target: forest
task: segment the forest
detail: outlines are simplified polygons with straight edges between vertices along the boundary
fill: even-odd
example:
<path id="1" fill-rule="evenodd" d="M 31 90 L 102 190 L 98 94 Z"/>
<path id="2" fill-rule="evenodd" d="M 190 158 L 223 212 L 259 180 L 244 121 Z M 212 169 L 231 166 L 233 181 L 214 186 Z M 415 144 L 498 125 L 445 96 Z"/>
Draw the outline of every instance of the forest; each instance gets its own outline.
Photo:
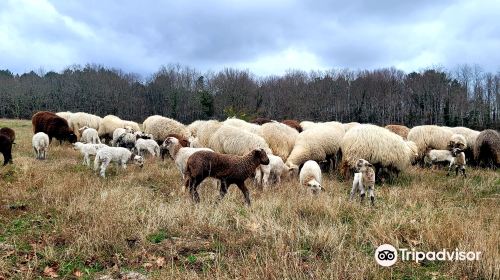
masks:
<path id="1" fill-rule="evenodd" d="M 369 70 L 356 70 L 342 69 L 306 72 L 297 70 L 290 70 L 284 75 L 260 77 L 247 70 L 228 68 L 215 72 L 202 73 L 191 67 L 175 64 L 163 66 L 155 73 L 146 78 L 134 73 L 126 73 L 121 70 L 93 64 L 83 66 L 73 65 L 58 73 L 41 69 L 22 74 L 15 74 L 8 70 L 0 70 L 0 118 L 30 119 L 33 113 L 41 110 L 58 111 L 86 112 L 102 116 L 110 114 L 140 122 L 150 115 L 159 114 L 187 123 L 200 119 L 224 119 L 230 116 L 236 116 L 247 120 L 257 117 L 266 117 L 277 120 L 288 119 L 319 121 L 336 120 L 342 122 L 374 123 L 379 125 L 402 124 L 409 126 L 432 124 L 451 126 L 465 126 L 475 129 L 500 128 L 500 72 L 494 73 L 485 72 L 477 65 L 460 65 L 451 70 L 437 67 L 409 73 L 393 68 Z"/>

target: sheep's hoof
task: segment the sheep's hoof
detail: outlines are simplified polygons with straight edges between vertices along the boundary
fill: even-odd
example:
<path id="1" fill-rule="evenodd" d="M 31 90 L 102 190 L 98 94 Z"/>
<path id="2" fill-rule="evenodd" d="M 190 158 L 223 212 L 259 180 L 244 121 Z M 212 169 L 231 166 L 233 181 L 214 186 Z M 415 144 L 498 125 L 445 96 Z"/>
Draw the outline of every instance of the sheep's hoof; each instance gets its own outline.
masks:
<path id="1" fill-rule="evenodd" d="M 374 197 L 371 197 L 371 206 L 375 206 L 374 199 Z"/>

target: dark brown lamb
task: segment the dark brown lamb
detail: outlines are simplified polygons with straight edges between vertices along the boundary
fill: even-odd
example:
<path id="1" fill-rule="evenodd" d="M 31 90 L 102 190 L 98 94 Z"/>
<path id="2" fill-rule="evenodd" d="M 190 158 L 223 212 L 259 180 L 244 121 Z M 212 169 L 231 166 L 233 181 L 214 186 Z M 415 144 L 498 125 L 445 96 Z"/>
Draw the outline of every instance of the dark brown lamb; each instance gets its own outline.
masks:
<path id="1" fill-rule="evenodd" d="M 46 111 L 42 111 L 34 114 L 32 118 L 32 122 L 33 128 L 34 133 L 42 132 L 46 133 L 49 137 L 50 143 L 53 137 L 60 141 L 61 145 L 63 140 L 66 140 L 72 143 L 76 142 L 76 136 L 73 131 L 69 126 L 67 121 L 63 118 L 62 118 L 51 112 Z"/>
<path id="2" fill-rule="evenodd" d="M 198 185 L 207 177 L 212 177 L 221 180 L 220 193 L 220 200 L 224 197 L 227 192 L 228 187 L 232 184 L 236 184 L 243 194 L 247 204 L 250 205 L 250 195 L 248 190 L 245 185 L 245 180 L 253 175 L 256 168 L 260 165 L 269 165 L 269 158 L 263 149 L 256 149 L 243 156 L 223 154 L 207 151 L 200 151 L 195 153 L 189 157 L 185 173 L 186 179 L 185 185 L 190 191 L 192 198 L 195 202 L 199 202 L 200 200 L 197 190 Z"/>
<path id="3" fill-rule="evenodd" d="M 283 120 L 282 123 L 287 125 L 295 129 L 300 133 L 304 130 L 302 128 L 299 121 L 295 120 L 286 119 L 288 120 Z"/>

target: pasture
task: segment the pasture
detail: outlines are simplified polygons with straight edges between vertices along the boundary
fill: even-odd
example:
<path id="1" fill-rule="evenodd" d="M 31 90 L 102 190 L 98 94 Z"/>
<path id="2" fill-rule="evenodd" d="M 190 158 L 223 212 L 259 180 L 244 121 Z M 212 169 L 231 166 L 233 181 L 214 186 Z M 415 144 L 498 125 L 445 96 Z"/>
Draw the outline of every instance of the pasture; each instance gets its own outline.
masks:
<path id="1" fill-rule="evenodd" d="M 241 192 L 233 185 L 225 199 L 217 203 L 218 190 L 212 180 L 206 180 L 200 188 L 201 204 L 193 204 L 188 194 L 181 192 L 180 174 L 170 159 L 147 158 L 143 170 L 131 164 L 125 171 L 110 167 L 104 180 L 82 163 L 82 156 L 68 143 L 61 145 L 55 140 L 50 147 L 47 161 L 35 160 L 31 144 L 31 121 L 0 119 L 0 127 L 7 126 L 16 130 L 16 144 L 13 149 L 13 165 L 0 167 L 0 279 L 22 279 L 44 277 L 79 278 L 94 278 L 104 276 L 119 278 L 131 270 L 153 279 L 242 279 L 499 279 L 500 272 L 500 172 L 467 167 L 468 177 L 446 177 L 446 171 L 414 167 L 402 174 L 390 185 L 376 186 L 376 207 L 347 200 L 352 181 L 340 181 L 337 174 L 323 174 L 325 192 L 314 197 L 299 187 L 297 178 L 285 181 L 281 185 L 261 190 L 248 181 L 252 199 L 252 207 L 245 206 Z M 398 261 L 394 266 L 387 268 L 378 265 L 374 258 L 375 248 L 384 243 L 419 251 L 439 251 L 443 249 L 482 252 L 480 261 L 428 261 L 420 263 Z"/>

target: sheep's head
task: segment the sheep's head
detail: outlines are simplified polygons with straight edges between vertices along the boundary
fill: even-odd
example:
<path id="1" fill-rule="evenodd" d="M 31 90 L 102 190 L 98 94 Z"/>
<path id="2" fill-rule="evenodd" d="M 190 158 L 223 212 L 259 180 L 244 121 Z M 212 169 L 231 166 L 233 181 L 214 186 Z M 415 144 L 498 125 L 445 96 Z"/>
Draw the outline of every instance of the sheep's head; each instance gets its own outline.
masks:
<path id="1" fill-rule="evenodd" d="M 124 130 L 125 128 L 126 132 L 130 133 L 134 133 L 135 131 L 131 126 L 127 125 L 125 127 L 124 125 Z"/>
<path id="2" fill-rule="evenodd" d="M 176 145 L 180 142 L 179 141 L 177 138 L 173 137 L 167 137 L 164 142 L 163 141 L 162 147 L 164 147 L 168 149 L 169 149 L 175 145 Z"/>
<path id="3" fill-rule="evenodd" d="M 369 162 L 364 159 L 358 159 L 358 161 L 356 163 L 356 168 L 357 172 L 363 172 L 368 167 L 373 167 L 373 165 L 369 163 Z"/>
<path id="4" fill-rule="evenodd" d="M 134 165 L 135 164 L 142 168 L 144 165 L 144 158 L 142 156 L 134 155 L 133 156 Z"/>
<path id="5" fill-rule="evenodd" d="M 77 140 L 77 138 L 75 134 L 73 133 L 69 133 L 66 138 L 70 143 L 75 143 Z"/>
<path id="6" fill-rule="evenodd" d="M 251 152 L 252 154 L 254 159 L 257 159 L 260 164 L 264 165 L 268 165 L 270 161 L 266 153 L 263 149 L 255 149 Z"/>
<path id="7" fill-rule="evenodd" d="M 288 173 L 290 177 L 295 175 L 296 176 L 300 175 L 299 174 L 299 166 L 294 164 L 290 162 L 286 162 L 286 164 L 285 165 L 288 171 Z"/>
<path id="8" fill-rule="evenodd" d="M 81 142 L 76 142 L 71 145 L 73 145 L 73 149 L 76 150 L 80 150 L 83 145 L 83 143 Z"/>
<path id="9" fill-rule="evenodd" d="M 419 152 L 418 154 L 419 150 L 418 147 L 415 142 L 411 141 L 405 141 L 406 144 L 409 149 L 410 157 L 410 161 L 411 163 L 416 162 L 414 161 L 418 158 Z"/>
<path id="10" fill-rule="evenodd" d="M 316 194 L 321 191 L 324 190 L 319 182 L 313 179 L 307 182 L 306 181 L 306 186 L 315 194 Z"/>
<path id="11" fill-rule="evenodd" d="M 451 150 L 453 157 L 455 157 L 461 153 L 463 151 L 459 148 L 456 147 Z"/>

